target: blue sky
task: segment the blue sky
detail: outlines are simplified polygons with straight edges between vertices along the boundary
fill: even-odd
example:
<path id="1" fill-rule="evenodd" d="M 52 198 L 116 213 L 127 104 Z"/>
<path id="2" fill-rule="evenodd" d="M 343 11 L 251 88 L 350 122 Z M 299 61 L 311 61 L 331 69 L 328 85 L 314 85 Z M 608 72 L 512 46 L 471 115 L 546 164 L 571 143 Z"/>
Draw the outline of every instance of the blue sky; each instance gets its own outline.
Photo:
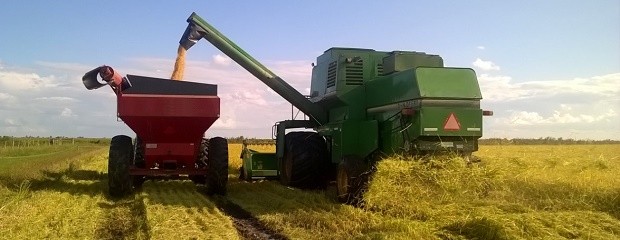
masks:
<path id="1" fill-rule="evenodd" d="M 604 0 L 600 1 L 434 1 L 430 3 L 417 3 L 413 1 L 314 1 L 310 2 L 286 1 L 199 1 L 175 3 L 168 1 L 131 2 L 127 1 L 56 1 L 52 2 L 22 1 L 4 4 L 0 12 L 0 135 L 30 135 L 107 136 L 130 131 L 115 119 L 115 107 L 107 101 L 114 101 L 112 92 L 102 89 L 91 93 L 82 88 L 79 78 L 84 72 L 102 64 L 110 65 L 124 73 L 169 78 L 176 51 L 178 40 L 186 26 L 185 20 L 191 12 L 196 12 L 247 51 L 302 92 L 309 88 L 311 64 L 323 51 L 333 46 L 370 48 L 384 51 L 399 50 L 421 51 L 441 55 L 448 66 L 471 67 L 477 71 L 483 93 L 483 107 L 494 110 L 497 115 L 485 119 L 485 137 L 554 137 L 604 139 L 620 139 L 620 5 L 618 1 Z M 288 116 L 288 104 L 204 41 L 189 51 L 186 80 L 219 84 L 223 107 L 222 116 L 209 135 L 269 137 L 271 124 Z M 272 113 L 259 118 L 265 112 Z"/>

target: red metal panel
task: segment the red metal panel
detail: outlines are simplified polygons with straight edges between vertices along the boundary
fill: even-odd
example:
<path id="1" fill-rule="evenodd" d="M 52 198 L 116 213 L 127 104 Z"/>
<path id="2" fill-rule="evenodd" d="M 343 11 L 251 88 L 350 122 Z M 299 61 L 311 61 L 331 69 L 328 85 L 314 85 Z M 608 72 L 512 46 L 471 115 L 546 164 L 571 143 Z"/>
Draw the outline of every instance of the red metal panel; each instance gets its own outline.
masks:
<path id="1" fill-rule="evenodd" d="M 133 130 L 138 134 L 144 142 L 195 142 L 201 138 L 206 130 L 216 121 L 219 116 L 220 108 L 219 109 L 220 99 L 216 96 L 172 95 L 121 94 L 118 98 L 118 113 L 120 118 Z"/>
<path id="2" fill-rule="evenodd" d="M 198 149 L 200 142 L 196 143 L 151 143 L 145 142 L 145 152 L 146 168 L 150 168 L 155 167 L 155 163 L 156 165 L 163 166 L 165 161 L 172 161 L 176 162 L 177 168 L 194 168 Z"/>
<path id="3" fill-rule="evenodd" d="M 130 175 L 153 176 L 157 176 L 180 175 L 206 175 L 208 170 L 204 169 L 193 169 L 195 168 L 187 169 L 178 169 L 174 170 L 158 169 L 146 169 L 134 168 L 130 168 Z"/>
<path id="4" fill-rule="evenodd" d="M 157 163 L 162 168 L 166 162 L 175 164 L 178 171 L 190 169 L 195 169 L 195 164 L 198 154 L 200 144 L 205 131 L 219 118 L 220 106 L 220 100 L 217 96 L 197 95 L 164 95 L 142 94 L 119 94 L 117 99 L 118 105 L 118 115 L 141 139 L 145 147 L 145 161 L 147 169 L 153 168 Z"/>

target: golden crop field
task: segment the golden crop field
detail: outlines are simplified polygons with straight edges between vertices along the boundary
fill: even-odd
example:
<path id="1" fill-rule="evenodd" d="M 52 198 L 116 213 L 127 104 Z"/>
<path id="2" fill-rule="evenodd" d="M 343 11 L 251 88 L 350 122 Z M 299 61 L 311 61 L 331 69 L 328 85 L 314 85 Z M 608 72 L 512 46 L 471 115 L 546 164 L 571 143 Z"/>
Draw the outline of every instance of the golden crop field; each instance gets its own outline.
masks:
<path id="1" fill-rule="evenodd" d="M 238 180 L 236 170 L 241 164 L 239 157 L 241 144 L 229 144 L 230 169 L 228 195 L 224 197 L 208 197 L 190 181 L 147 181 L 139 192 L 125 199 L 110 199 L 107 195 L 107 149 L 103 147 L 65 150 L 54 155 L 20 156 L 21 161 L 0 155 L 0 238 L 11 239 L 231 239 L 251 239 L 264 237 L 302 239 L 555 239 L 569 238 L 590 239 L 620 239 L 620 145 L 550 145 L 520 146 L 514 145 L 482 146 L 477 154 L 483 161 L 469 166 L 458 157 L 441 157 L 418 159 L 391 157 L 380 162 L 370 184 L 363 208 L 336 203 L 333 185 L 324 190 L 305 191 L 280 185 L 275 181 L 242 182 Z M 249 218 L 257 220 L 264 235 L 249 235 L 243 231 Z M 230 212 L 227 201 L 243 210 Z M 258 150 L 274 150 L 268 146 Z"/>

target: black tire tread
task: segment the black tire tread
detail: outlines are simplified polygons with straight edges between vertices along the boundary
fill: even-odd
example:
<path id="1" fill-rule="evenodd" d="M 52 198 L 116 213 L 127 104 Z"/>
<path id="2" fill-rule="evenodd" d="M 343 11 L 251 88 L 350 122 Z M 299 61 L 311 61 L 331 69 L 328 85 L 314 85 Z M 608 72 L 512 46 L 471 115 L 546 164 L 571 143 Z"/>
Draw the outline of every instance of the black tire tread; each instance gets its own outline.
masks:
<path id="1" fill-rule="evenodd" d="M 113 197 L 122 197 L 132 193 L 132 180 L 128 170 L 133 161 L 133 147 L 132 140 L 130 137 L 123 135 L 118 135 L 112 138 L 110 146 L 108 164 L 108 178 L 109 194 Z"/>
<path id="2" fill-rule="evenodd" d="M 225 195 L 226 193 L 226 186 L 228 179 L 228 145 L 227 140 L 221 137 L 214 137 L 209 140 L 208 153 L 208 157 L 207 161 L 208 165 L 206 180 L 207 188 L 207 194 L 212 195 L 212 194 Z"/>
<path id="3" fill-rule="evenodd" d="M 367 163 L 360 157 L 352 155 L 349 155 L 344 157 L 338 167 L 339 169 L 338 173 L 339 175 L 341 170 L 345 171 L 348 177 L 347 182 L 348 185 L 347 192 L 339 192 L 339 185 L 336 189 L 337 193 L 337 200 L 342 203 L 345 203 L 353 205 L 361 205 L 363 198 L 363 194 L 366 190 L 369 179 L 370 171 Z M 337 181 L 337 185 L 342 184 Z"/>
<path id="4" fill-rule="evenodd" d="M 283 162 L 281 165 L 281 181 L 284 185 L 296 187 L 304 189 L 324 187 L 323 172 L 327 156 L 326 151 L 327 150 L 325 141 L 318 133 L 312 132 L 291 132 L 285 135 L 285 150 Z M 292 161 L 292 171 L 289 178 L 285 168 L 285 161 Z"/>
<path id="5" fill-rule="evenodd" d="M 145 158 L 144 160 L 145 152 L 144 145 L 141 139 L 137 136 L 136 136 L 133 148 L 134 153 L 133 156 L 133 165 L 139 168 L 144 168 L 146 167 Z M 134 188 L 141 188 L 146 179 L 145 180 L 145 176 L 132 176 L 132 183 Z"/>
<path id="6" fill-rule="evenodd" d="M 209 142 L 208 139 L 203 139 L 201 140 L 201 144 L 200 146 L 196 164 L 197 167 L 200 168 L 204 167 L 204 163 L 207 163 Z M 192 181 L 196 184 L 206 184 L 206 176 L 204 175 L 190 175 L 189 177 L 191 181 Z"/>

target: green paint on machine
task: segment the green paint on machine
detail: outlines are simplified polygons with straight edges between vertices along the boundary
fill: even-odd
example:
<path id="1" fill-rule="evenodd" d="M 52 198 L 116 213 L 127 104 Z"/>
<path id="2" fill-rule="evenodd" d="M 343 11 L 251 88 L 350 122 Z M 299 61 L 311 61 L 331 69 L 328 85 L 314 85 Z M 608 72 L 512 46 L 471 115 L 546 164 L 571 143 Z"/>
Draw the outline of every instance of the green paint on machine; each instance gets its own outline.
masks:
<path id="1" fill-rule="evenodd" d="M 301 187 L 316 187 L 324 184 L 307 184 L 312 181 L 337 179 L 339 191 L 351 191 L 350 185 L 366 169 L 382 154 L 424 154 L 451 151 L 467 156 L 478 149 L 477 141 L 482 135 L 482 110 L 479 105 L 482 97 L 475 72 L 471 69 L 444 67 L 442 58 L 436 55 L 410 51 L 393 51 L 387 52 L 356 48 L 330 48 L 318 57 L 312 71 L 310 97 L 304 97 L 288 84 L 195 14 L 188 19 L 189 25 L 180 44 L 199 40 L 198 36 L 206 39 L 308 116 L 308 120 L 284 120 L 275 124 L 273 131 L 277 142 L 275 155 L 269 155 L 271 168 L 284 184 Z M 258 168 L 258 153 L 250 153 L 249 157 L 244 157 L 244 167 Z M 319 134 L 301 134 L 293 129 L 315 130 Z M 351 192 L 339 193 L 348 196 Z M 267 164 L 262 164 L 263 171 Z"/>

